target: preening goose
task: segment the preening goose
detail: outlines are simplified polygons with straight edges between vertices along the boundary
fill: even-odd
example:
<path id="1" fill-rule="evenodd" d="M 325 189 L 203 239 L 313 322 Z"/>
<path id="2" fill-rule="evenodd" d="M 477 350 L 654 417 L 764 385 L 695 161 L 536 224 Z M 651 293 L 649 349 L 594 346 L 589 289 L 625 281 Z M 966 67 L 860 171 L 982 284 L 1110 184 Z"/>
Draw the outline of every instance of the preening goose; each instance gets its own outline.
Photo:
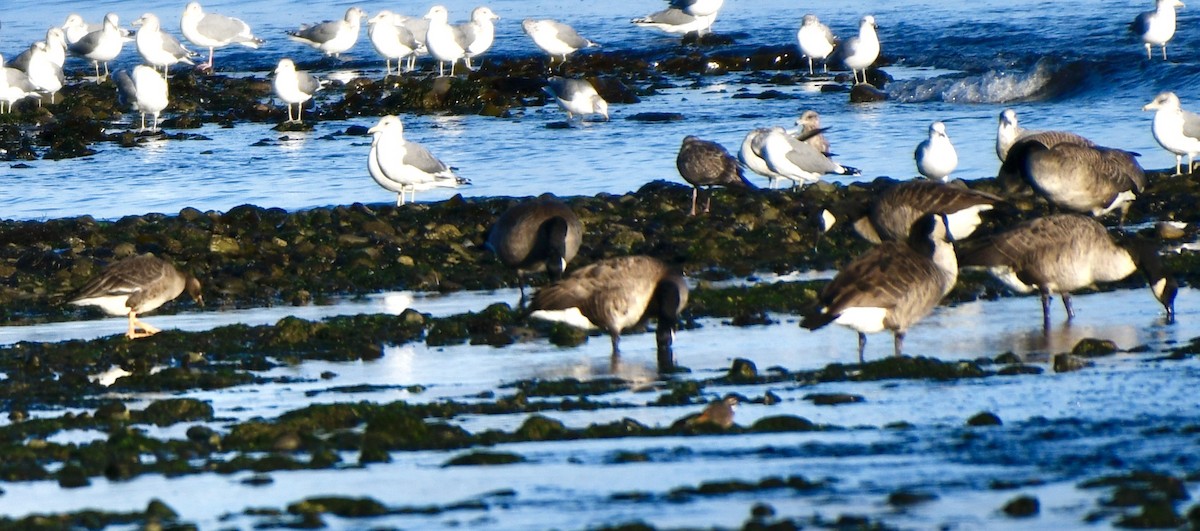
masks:
<path id="1" fill-rule="evenodd" d="M 1080 137 L 1071 133 L 1047 132 L 1024 136 L 1012 145 L 1001 168 L 1001 180 L 1006 175 L 1017 175 L 1053 205 L 1071 211 L 1099 216 L 1120 208 L 1122 221 L 1131 201 L 1147 185 L 1144 171 L 1135 159 L 1136 154 L 1123 150 L 1079 143 Z"/>
<path id="2" fill-rule="evenodd" d="M 507 209 L 494 223 L 489 230 L 485 247 L 492 251 L 506 266 L 517 270 L 522 307 L 525 301 L 525 274 L 545 271 L 553 282 L 560 279 L 567 265 L 577 253 L 582 240 L 583 226 L 575 212 L 552 194 L 544 194 L 537 198 L 521 202 Z"/>
<path id="3" fill-rule="evenodd" d="M 865 239 L 874 243 L 885 241 L 904 241 L 908 239 L 909 230 L 918 219 L 927 214 L 944 214 L 952 240 L 960 240 L 969 237 L 981 222 L 980 213 L 993 209 L 1002 199 L 994 195 L 960 186 L 925 180 L 913 180 L 896 183 L 885 190 L 872 202 L 866 215 L 854 223 L 855 230 Z"/>

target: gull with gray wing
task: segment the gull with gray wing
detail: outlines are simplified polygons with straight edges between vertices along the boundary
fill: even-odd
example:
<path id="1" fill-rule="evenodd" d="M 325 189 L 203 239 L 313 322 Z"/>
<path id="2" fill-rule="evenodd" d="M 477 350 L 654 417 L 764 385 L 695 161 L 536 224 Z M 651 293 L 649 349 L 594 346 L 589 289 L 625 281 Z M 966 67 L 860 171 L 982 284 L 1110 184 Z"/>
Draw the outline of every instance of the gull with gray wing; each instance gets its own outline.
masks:
<path id="1" fill-rule="evenodd" d="M 324 83 L 308 73 L 296 70 L 294 62 L 290 59 L 285 58 L 280 60 L 274 72 L 273 88 L 275 93 L 287 106 L 288 122 L 297 122 L 302 120 L 303 103 L 310 100 L 316 92 L 322 88 Z M 297 111 L 294 118 L 292 112 L 292 105 L 297 105 Z"/>
<path id="2" fill-rule="evenodd" d="M 404 24 L 404 17 L 384 9 L 368 21 L 368 34 L 374 48 L 379 54 L 385 58 L 385 75 L 391 75 L 391 62 L 394 58 L 397 62 L 397 72 L 400 68 L 400 60 L 415 55 L 418 49 L 424 47 L 424 42 L 418 42 L 412 33 Z"/>
<path id="3" fill-rule="evenodd" d="M 139 28 L 135 36 L 135 42 L 137 50 L 147 64 L 162 69 L 164 77 L 168 76 L 168 70 L 170 66 L 182 62 L 189 65 L 195 65 L 190 58 L 197 55 L 187 49 L 175 38 L 161 29 L 161 23 L 158 17 L 152 13 L 145 13 L 131 24 Z"/>
<path id="4" fill-rule="evenodd" d="M 377 124 L 367 131 L 373 135 L 368 161 L 368 169 L 371 176 L 381 187 L 398 194 L 397 205 L 403 205 L 405 201 L 405 193 L 410 193 L 411 201 L 415 201 L 415 192 L 439 187 L 454 188 L 462 184 L 471 184 L 467 180 L 455 175 L 451 168 L 436 158 L 425 148 L 419 144 L 407 141 L 403 134 L 403 125 L 399 118 L 393 115 L 388 115 L 381 118 Z"/>
<path id="5" fill-rule="evenodd" d="M 930 125 L 928 138 L 919 144 L 914 153 L 914 157 L 919 173 L 929 179 L 946 182 L 958 163 L 958 159 L 956 151 L 948 136 L 944 123 L 937 121 Z"/>
<path id="6" fill-rule="evenodd" d="M 760 151 L 762 158 L 773 173 L 793 181 L 793 187 L 815 183 L 825 174 L 852 175 L 861 174 L 857 169 L 840 165 L 829 158 L 810 145 L 801 141 L 790 135 L 781 127 L 776 126 L 770 129 L 763 139 Z"/>
<path id="7" fill-rule="evenodd" d="M 339 57 L 341 53 L 348 51 L 356 44 L 359 37 L 362 19 L 368 14 L 359 7 L 351 7 L 346 10 L 343 20 L 328 21 L 303 27 L 299 30 L 288 32 L 289 38 L 296 42 L 307 45 L 322 52 L 327 56 Z"/>
<path id="8" fill-rule="evenodd" d="M 119 95 L 119 99 L 124 106 L 138 111 L 141 115 L 141 131 L 146 130 L 146 113 L 153 116 L 151 131 L 157 131 L 157 123 L 161 112 L 166 108 L 169 103 L 167 82 L 153 67 L 142 65 L 134 67 L 132 77 L 123 71 L 118 72 L 116 79 Z"/>
<path id="9" fill-rule="evenodd" d="M 608 103 L 599 94 L 591 82 L 585 79 L 576 79 L 553 76 L 547 79 L 547 84 L 543 89 L 547 96 L 554 98 L 559 107 L 568 113 L 568 122 L 571 122 L 576 114 L 582 118 L 589 115 L 602 115 L 605 120 L 609 120 Z"/>
<path id="10" fill-rule="evenodd" d="M 23 71 L 5 66 L 4 59 L 0 55 L 0 114 L 11 112 L 13 104 L 25 98 L 40 98 L 36 87 L 29 79 L 28 75 Z"/>
<path id="11" fill-rule="evenodd" d="M 1175 175 L 1181 175 L 1182 155 L 1188 156 L 1188 174 L 1193 174 L 1193 158 L 1200 153 L 1200 115 L 1182 109 L 1180 101 L 1176 94 L 1168 91 L 1159 94 L 1154 100 L 1143 107 L 1143 111 L 1155 110 L 1152 128 L 1153 135 L 1162 147 L 1176 156 Z"/>
<path id="12" fill-rule="evenodd" d="M 88 33 L 75 42 L 69 45 L 68 49 L 71 53 L 91 60 L 95 68 L 97 82 L 109 76 L 108 62 L 113 60 L 119 55 L 124 43 L 119 27 L 119 19 L 115 13 L 107 13 L 105 17 L 102 29 Z M 100 77 L 100 63 L 104 63 L 104 78 Z"/>
<path id="13" fill-rule="evenodd" d="M 463 36 L 465 46 L 464 59 L 467 69 L 472 71 L 471 59 L 484 53 L 493 45 L 495 34 L 494 21 L 501 19 L 486 6 L 480 6 L 473 10 L 469 21 L 456 27 Z"/>
<path id="14" fill-rule="evenodd" d="M 255 49 L 265 42 L 253 35 L 249 25 L 239 19 L 215 13 L 205 13 L 198 2 L 193 1 L 188 3 L 181 18 L 181 31 L 188 40 L 197 46 L 209 49 L 210 53 L 209 59 L 205 66 L 209 70 L 213 69 L 214 49 L 236 44 Z"/>
<path id="15" fill-rule="evenodd" d="M 825 62 L 834 49 L 836 39 L 826 24 L 821 23 L 816 15 L 806 13 L 802 20 L 802 24 L 797 33 L 797 40 L 801 51 L 808 59 L 810 75 L 814 73 L 813 64 L 814 60 L 822 61 L 823 71 L 828 72 L 828 66 Z"/>
<path id="16" fill-rule="evenodd" d="M 867 83 L 867 70 L 876 60 L 880 52 L 880 43 L 877 32 L 877 27 L 875 19 L 871 14 L 861 18 L 858 35 L 848 39 L 841 45 L 842 55 L 842 60 L 846 67 L 851 69 L 855 84 L 859 82 L 858 72 L 862 72 L 861 82 Z"/>
<path id="17" fill-rule="evenodd" d="M 1156 9 L 1140 13 L 1129 26 L 1131 32 L 1140 37 L 1145 47 L 1148 59 L 1152 59 L 1152 45 L 1161 45 L 1163 60 L 1167 60 L 1166 45 L 1173 37 L 1176 31 L 1176 7 L 1185 7 L 1180 0 L 1156 0 Z"/>
<path id="18" fill-rule="evenodd" d="M 554 56 L 561 56 L 563 64 L 567 61 L 567 56 L 582 48 L 594 47 L 599 45 L 581 36 L 569 25 L 550 19 L 525 19 L 522 23 L 523 29 L 531 38 L 538 47 L 551 56 L 551 63 Z"/>
<path id="19" fill-rule="evenodd" d="M 424 17 L 429 23 L 425 44 L 431 55 L 439 61 L 439 75 L 444 75 L 444 62 L 451 62 L 451 75 L 454 76 L 454 69 L 458 60 L 465 59 L 468 45 L 466 36 L 458 27 L 450 25 L 448 21 L 448 11 L 444 6 L 434 5 Z"/>

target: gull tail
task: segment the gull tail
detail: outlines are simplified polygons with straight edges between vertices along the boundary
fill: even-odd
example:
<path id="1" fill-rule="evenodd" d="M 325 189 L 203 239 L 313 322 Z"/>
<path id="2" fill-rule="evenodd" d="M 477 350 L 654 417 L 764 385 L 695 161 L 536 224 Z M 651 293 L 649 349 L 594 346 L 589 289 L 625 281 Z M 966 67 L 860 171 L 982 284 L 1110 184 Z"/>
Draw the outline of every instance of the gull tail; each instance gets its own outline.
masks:
<path id="1" fill-rule="evenodd" d="M 842 175 L 860 175 L 863 173 L 859 169 L 849 166 L 839 165 L 842 171 L 839 173 Z"/>

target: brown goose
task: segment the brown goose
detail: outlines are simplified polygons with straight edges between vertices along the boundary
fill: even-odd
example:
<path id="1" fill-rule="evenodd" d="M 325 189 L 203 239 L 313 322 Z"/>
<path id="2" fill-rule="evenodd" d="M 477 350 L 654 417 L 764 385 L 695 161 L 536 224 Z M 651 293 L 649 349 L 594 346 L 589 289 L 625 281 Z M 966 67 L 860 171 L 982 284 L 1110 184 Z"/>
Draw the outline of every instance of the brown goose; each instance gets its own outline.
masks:
<path id="1" fill-rule="evenodd" d="M 987 269 L 992 275 L 1015 291 L 1027 294 L 1037 288 L 1041 296 L 1044 328 L 1050 327 L 1049 298 L 1053 291 L 1061 294 L 1069 321 L 1074 315 L 1069 292 L 1101 282 L 1121 280 L 1140 268 L 1146 276 L 1155 297 L 1164 305 L 1170 322 L 1174 315 L 1173 303 L 1177 290 L 1177 283 L 1164 269 L 1156 250 L 1148 245 L 1134 245 L 1129 248 L 1118 245 L 1101 224 L 1092 218 L 1075 214 L 1059 214 L 1027 221 L 1008 231 L 990 237 L 980 242 L 976 248 L 962 253 L 960 263 L 965 267 L 979 267 Z"/>
<path id="2" fill-rule="evenodd" d="M 710 189 L 704 212 L 707 213 L 711 204 L 711 186 L 722 186 L 747 189 L 757 188 L 745 178 L 741 165 L 722 145 L 689 135 L 684 138 L 676 161 L 679 174 L 693 186 L 691 216 L 696 215 L 696 205 L 699 188 L 703 186 Z"/>
<path id="3" fill-rule="evenodd" d="M 946 226 L 940 216 L 925 215 L 913 225 L 908 242 L 885 242 L 873 248 L 842 269 L 821 293 L 816 311 L 804 317 L 800 325 L 812 331 L 833 322 L 857 330 L 859 363 L 863 362 L 867 334 L 890 329 L 894 335 L 894 354 L 900 357 L 907 328 L 928 314 L 953 287 L 957 278 L 957 263 L 953 248 L 947 241 Z"/>
<path id="4" fill-rule="evenodd" d="M 643 322 L 652 317 L 657 320 L 658 367 L 661 373 L 673 372 L 675 367 L 672 348 L 675 329 L 681 312 L 687 303 L 688 289 L 683 278 L 658 259 L 646 256 L 628 256 L 608 259 L 580 268 L 564 279 L 540 290 L 534 294 L 530 307 L 533 317 L 568 322 L 579 325 L 590 325 L 608 333 L 611 340 L 614 366 L 619 358 L 619 337 L 622 330 Z"/>
<path id="5" fill-rule="evenodd" d="M 198 304 L 203 305 L 199 281 L 194 277 L 180 272 L 170 263 L 148 253 L 118 262 L 106 268 L 76 293 L 70 303 L 76 305 L 96 305 L 111 316 L 128 315 L 129 328 L 126 334 L 129 338 L 145 337 L 158 333 L 160 330 L 138 319 L 137 314 L 152 311 L 166 302 L 174 299 L 186 290 Z"/>
<path id="6" fill-rule="evenodd" d="M 1002 164 L 997 178 L 1006 191 L 1013 192 L 1028 188 L 1022 177 L 1023 169 L 1023 164 L 1019 164 L 1015 161 L 1011 164 L 1006 164 L 1009 152 L 1016 142 L 1036 135 L 1042 145 L 1049 147 L 1062 143 L 1071 143 L 1091 147 L 1096 146 L 1090 140 L 1080 135 L 1064 131 L 1048 131 L 1044 132 L 1027 130 L 1019 126 L 1015 111 L 1008 109 L 1001 113 L 998 124 L 996 150 Z"/>
<path id="7" fill-rule="evenodd" d="M 522 306 L 525 300 L 525 274 L 545 271 L 552 281 L 561 278 L 566 266 L 576 255 L 580 246 L 583 230 L 582 224 L 575 212 L 552 194 L 544 194 L 537 198 L 521 202 L 507 209 L 495 222 L 489 230 L 485 247 L 495 253 L 502 263 L 517 270 Z"/>
<path id="8" fill-rule="evenodd" d="M 1122 221 L 1130 203 L 1146 185 L 1144 171 L 1136 161 L 1134 153 L 1112 148 L 1080 144 L 1058 132 L 1031 134 L 1013 144 L 1001 169 L 1002 176 L 1007 172 L 1014 172 L 1053 205 L 1066 210 L 1099 216 L 1120 208 Z"/>
<path id="9" fill-rule="evenodd" d="M 955 240 L 968 238 L 981 222 L 980 213 L 993 209 L 994 205 L 1002 201 L 998 196 L 956 185 L 927 180 L 912 180 L 898 183 L 888 188 L 873 201 L 866 216 L 853 223 L 855 230 L 865 239 L 874 243 L 885 241 L 904 241 L 908 238 L 910 226 L 921 217 L 928 214 L 939 214 L 945 216 L 950 235 Z"/>

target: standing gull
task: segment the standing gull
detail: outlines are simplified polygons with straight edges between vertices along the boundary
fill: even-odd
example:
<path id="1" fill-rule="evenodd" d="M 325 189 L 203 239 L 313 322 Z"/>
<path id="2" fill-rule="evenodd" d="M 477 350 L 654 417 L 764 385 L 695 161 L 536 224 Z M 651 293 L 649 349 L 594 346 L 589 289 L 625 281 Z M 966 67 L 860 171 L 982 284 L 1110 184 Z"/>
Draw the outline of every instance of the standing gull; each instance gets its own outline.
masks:
<path id="1" fill-rule="evenodd" d="M 102 30 L 104 23 L 103 19 L 100 23 L 91 23 L 85 22 L 81 15 L 71 13 L 66 19 L 61 28 L 64 32 L 65 44 L 73 44 L 89 33 Z M 123 40 L 130 40 L 128 30 L 118 26 L 120 34 Z"/>
<path id="2" fill-rule="evenodd" d="M 525 274 L 545 271 L 552 281 L 558 281 L 562 276 L 568 263 L 576 256 L 582 241 L 583 225 L 573 210 L 552 194 L 544 194 L 537 198 L 524 201 L 507 209 L 489 229 L 484 247 L 492 251 L 506 267 L 516 269 L 521 297 L 518 306 L 523 307 L 525 303 Z"/>
<path id="3" fill-rule="evenodd" d="M 594 47 L 599 45 L 579 35 L 571 26 L 549 19 L 525 19 L 522 23 L 523 29 L 532 39 L 537 46 L 551 56 L 551 64 L 554 56 L 561 56 L 564 64 L 569 54 L 586 47 Z"/>
<path id="4" fill-rule="evenodd" d="M 46 44 L 47 58 L 61 69 L 65 61 L 67 47 L 64 31 L 58 27 L 52 27 L 47 30 L 45 41 L 38 41 Z M 28 68 L 29 59 L 32 53 L 33 45 L 23 51 L 9 62 L 7 63 L 9 67 L 27 72 Z"/>
<path id="5" fill-rule="evenodd" d="M 856 175 L 860 173 L 857 169 L 839 165 L 810 145 L 800 141 L 790 135 L 781 127 L 773 127 L 762 141 L 761 155 L 773 172 L 793 181 L 793 187 L 815 183 L 825 174 Z"/>
<path id="6" fill-rule="evenodd" d="M 161 29 L 161 23 L 158 17 L 151 13 L 146 13 L 133 22 L 133 26 L 140 26 L 135 37 L 136 46 L 139 53 L 147 63 L 152 66 L 162 68 L 164 76 L 167 76 L 169 67 L 180 62 L 190 65 L 195 65 L 190 58 L 196 54 L 184 48 L 178 40 Z"/>
<path id="7" fill-rule="evenodd" d="M 823 133 L 830 128 L 822 128 L 820 122 L 820 116 L 815 110 L 805 110 L 797 119 L 795 123 L 797 128 L 793 134 L 796 138 L 810 145 L 826 156 L 832 156 L 830 149 L 830 145 Z"/>
<path id="8" fill-rule="evenodd" d="M 894 335 L 894 356 L 902 355 L 902 345 L 908 328 L 930 313 L 955 284 L 958 270 L 954 249 L 947 240 L 946 226 L 938 215 L 928 215 L 919 219 L 912 228 L 908 242 L 886 242 L 874 247 L 842 269 L 821 292 L 817 309 L 803 318 L 801 326 L 813 331 L 832 322 L 855 330 L 858 335 L 858 357 L 861 364 L 864 360 L 866 334 L 890 329 Z"/>
<path id="9" fill-rule="evenodd" d="M 385 57 L 385 75 L 391 75 L 391 63 L 393 59 L 397 60 L 397 72 L 400 68 L 400 60 L 415 54 L 418 48 L 425 46 L 415 39 L 413 35 L 403 24 L 403 18 L 390 11 L 385 10 L 380 12 L 368 21 L 368 34 L 373 46 L 378 53 Z"/>
<path id="10" fill-rule="evenodd" d="M 462 184 L 470 184 L 467 180 L 455 175 L 451 169 L 422 146 L 405 140 L 403 134 L 403 125 L 398 117 L 389 114 L 381 118 L 377 124 L 367 131 L 374 136 L 369 154 L 368 167 L 371 177 L 382 187 L 398 194 L 397 206 L 405 203 L 404 193 L 411 193 L 411 201 L 415 201 L 415 191 L 440 187 L 454 188 Z"/>
<path id="11" fill-rule="evenodd" d="M 741 166 L 735 158 L 721 145 L 689 135 L 684 138 L 676 160 L 677 168 L 683 179 L 693 186 L 692 201 L 690 215 L 696 215 L 697 196 L 701 186 L 707 187 L 709 192 L 704 212 L 708 213 L 711 202 L 711 186 L 722 186 L 747 189 L 756 188 L 745 177 Z"/>
<path id="12" fill-rule="evenodd" d="M 1163 59 L 1167 60 L 1166 45 L 1173 37 L 1176 30 L 1176 7 L 1184 7 L 1183 3 L 1178 0 L 1156 0 L 1156 9 L 1140 13 L 1130 25 L 1130 30 L 1141 38 L 1146 50 L 1148 59 L 1152 59 L 1152 45 L 1161 45 Z"/>
<path id="13" fill-rule="evenodd" d="M 612 365 L 615 370 L 619 357 L 619 339 L 622 331 L 653 318 L 657 320 L 658 369 L 660 373 L 675 372 L 672 344 L 681 313 L 687 303 L 688 289 L 683 277 L 659 260 L 648 256 L 624 256 L 600 261 L 576 270 L 569 276 L 538 291 L 534 296 L 530 306 L 532 317 L 563 322 L 586 328 L 598 328 L 609 334 L 612 347 Z"/>
<path id="14" fill-rule="evenodd" d="M 424 18 L 429 20 L 429 27 L 426 38 L 426 46 L 430 53 L 439 63 L 439 76 L 444 75 L 444 62 L 451 62 L 451 75 L 454 76 L 454 68 L 458 60 L 465 58 L 467 45 L 465 36 L 460 29 L 448 23 L 448 11 L 444 6 L 434 5 L 427 13 Z"/>
<path id="15" fill-rule="evenodd" d="M 69 45 L 68 49 L 74 54 L 91 60 L 95 68 L 97 81 L 103 79 L 99 74 L 100 63 L 104 63 L 104 79 L 109 75 L 108 62 L 113 60 L 119 55 L 124 43 L 119 27 L 119 19 L 115 13 L 107 13 L 105 17 L 102 29 L 88 33 L 75 42 Z"/>
<path id="16" fill-rule="evenodd" d="M 165 109 L 169 102 L 167 81 L 153 68 L 145 65 L 139 65 L 134 68 L 132 77 L 122 71 L 117 74 L 116 78 L 120 99 L 124 106 L 137 110 L 141 115 L 141 132 L 146 129 L 146 114 L 151 114 L 153 118 L 151 131 L 157 131 L 157 124 L 161 111 Z"/>
<path id="17" fill-rule="evenodd" d="M 472 70 L 471 59 L 480 55 L 487 51 L 493 44 L 495 31 L 493 22 L 501 17 L 495 15 L 487 6 L 480 6 L 473 10 L 469 21 L 458 26 L 458 29 L 464 37 L 466 45 L 464 56 L 466 67 Z"/>
<path id="18" fill-rule="evenodd" d="M 358 7 L 351 7 L 346 10 L 343 20 L 329 21 L 304 27 L 296 31 L 288 32 L 289 37 L 294 41 L 307 45 L 324 53 L 328 56 L 338 57 L 341 53 L 350 49 L 356 44 L 359 37 L 362 18 L 366 17 L 367 13 Z"/>
<path id="19" fill-rule="evenodd" d="M 932 180 L 947 182 L 950 175 L 958 165 L 958 159 L 955 149 L 948 136 L 943 122 L 937 121 L 930 125 L 928 138 L 919 144 L 914 153 L 915 160 L 918 171 L 924 176 Z"/>
<path id="20" fill-rule="evenodd" d="M 757 128 L 752 130 L 745 136 L 738 153 L 738 160 L 746 167 L 758 174 L 768 178 L 769 182 L 768 188 L 774 189 L 782 175 L 772 170 L 763 156 L 763 146 L 768 135 L 772 132 L 772 128 Z"/>
<path id="21" fill-rule="evenodd" d="M 199 304 L 203 305 L 200 282 L 194 277 L 180 272 L 168 262 L 148 253 L 115 263 L 105 269 L 76 293 L 70 304 L 97 306 L 107 314 L 117 316 L 128 316 L 129 326 L 126 336 L 131 339 L 151 336 L 160 330 L 138 319 L 137 315 L 156 309 L 166 302 L 176 298 L 185 291 Z"/>
<path id="22" fill-rule="evenodd" d="M 718 15 L 715 11 L 705 15 L 695 15 L 678 8 L 672 7 L 647 16 L 633 19 L 632 23 L 640 27 L 646 27 L 658 29 L 667 33 L 683 35 L 691 33 L 703 34 L 709 30 Z"/>
<path id="23" fill-rule="evenodd" d="M 418 45 L 413 54 L 408 56 L 408 62 L 407 71 L 415 71 L 417 58 L 429 55 L 429 51 L 425 44 L 427 40 L 427 35 L 430 21 L 422 17 L 415 17 L 399 16 L 402 22 L 403 28 L 409 31 Z"/>
<path id="24" fill-rule="evenodd" d="M 816 15 L 806 14 L 803 18 L 802 24 L 797 34 L 798 43 L 802 53 L 807 57 L 811 76 L 814 72 L 813 67 L 813 59 L 822 61 L 823 71 L 828 72 L 826 61 L 833 50 L 836 40 L 830 29 L 825 24 L 821 23 Z"/>
<path id="25" fill-rule="evenodd" d="M 322 88 L 322 82 L 306 72 L 296 70 L 294 62 L 290 59 L 286 58 L 280 60 L 274 72 L 275 76 L 273 83 L 274 93 L 287 104 L 288 122 L 298 122 L 302 120 L 303 103 L 311 99 L 314 93 Z M 292 105 L 297 105 L 297 112 L 294 118 L 292 112 Z"/>
<path id="26" fill-rule="evenodd" d="M 852 70 L 855 84 L 859 82 L 858 72 L 862 71 L 862 82 L 867 83 L 867 74 L 866 69 L 876 61 L 880 52 L 880 46 L 875 19 L 871 14 L 860 19 L 859 34 L 846 40 L 842 47 L 844 53 L 843 58 L 843 64 Z"/>
<path id="27" fill-rule="evenodd" d="M 256 50 L 264 41 L 254 36 L 249 26 L 242 20 L 214 13 L 205 13 L 199 3 L 194 1 L 187 4 L 180 22 L 182 34 L 191 42 L 198 46 L 209 49 L 210 56 L 205 68 L 212 71 L 214 52 L 216 48 L 221 48 L 233 44 L 239 44 Z"/>
<path id="28" fill-rule="evenodd" d="M 698 16 L 715 15 L 723 5 L 724 0 L 668 0 L 669 7 L 678 9 L 692 16 Z"/>
<path id="29" fill-rule="evenodd" d="M 1041 298 L 1044 328 L 1050 328 L 1050 295 L 1054 292 L 1060 293 L 1069 321 L 1075 317 L 1069 292 L 1093 285 L 1097 282 L 1111 282 L 1123 279 L 1139 269 L 1145 274 L 1155 298 L 1164 306 L 1169 321 L 1173 319 L 1177 283 L 1165 270 L 1155 249 L 1145 242 L 1136 242 L 1128 247 L 1119 246 L 1100 223 L 1093 219 L 1075 214 L 1057 214 L 1024 222 L 1008 231 L 990 237 L 972 249 L 963 252 L 960 262 L 965 267 L 984 268 L 996 278 L 1018 293 L 1030 293 L 1036 288 Z"/>
<path id="30" fill-rule="evenodd" d="M 579 115 L 582 121 L 584 116 L 595 114 L 603 116 L 605 120 L 609 120 L 608 103 L 598 93 L 593 85 L 585 79 L 573 79 L 554 76 L 547 80 L 547 86 L 543 87 L 543 91 L 549 96 L 554 98 L 556 102 L 568 115 L 568 122 L 572 121 L 575 115 Z"/>
<path id="31" fill-rule="evenodd" d="M 1176 156 L 1175 175 L 1181 175 L 1182 155 L 1188 155 L 1188 174 L 1193 174 L 1193 158 L 1200 153 L 1200 115 L 1182 109 L 1179 98 L 1172 92 L 1162 92 L 1154 100 L 1143 107 L 1143 111 L 1156 110 L 1153 120 L 1152 130 L 1155 138 L 1162 147 Z"/>
<path id="32" fill-rule="evenodd" d="M 11 111 L 14 104 L 23 99 L 31 97 L 40 98 L 36 87 L 29 79 L 28 75 L 23 71 L 13 68 L 4 66 L 4 60 L 0 55 L 0 115 Z"/>
<path id="33" fill-rule="evenodd" d="M 33 45 L 29 59 L 26 72 L 31 83 L 40 91 L 50 94 L 49 103 L 53 104 L 56 92 L 63 87 L 65 80 L 62 67 L 54 63 L 50 56 L 46 43 L 39 41 Z"/>

